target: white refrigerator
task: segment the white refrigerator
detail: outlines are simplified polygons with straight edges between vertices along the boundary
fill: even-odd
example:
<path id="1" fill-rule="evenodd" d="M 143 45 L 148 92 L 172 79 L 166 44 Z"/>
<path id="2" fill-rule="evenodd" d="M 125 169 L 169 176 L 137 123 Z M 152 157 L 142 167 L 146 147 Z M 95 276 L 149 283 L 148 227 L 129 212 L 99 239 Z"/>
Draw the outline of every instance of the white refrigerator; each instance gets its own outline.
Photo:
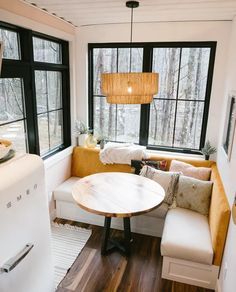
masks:
<path id="1" fill-rule="evenodd" d="M 7 162 L 0 164 L 0 292 L 49 292 L 54 291 L 53 276 L 53 271 L 50 236 L 50 223 L 48 207 L 48 199 L 45 191 L 44 166 L 41 158 L 35 155 L 26 154 L 12 159 Z"/>

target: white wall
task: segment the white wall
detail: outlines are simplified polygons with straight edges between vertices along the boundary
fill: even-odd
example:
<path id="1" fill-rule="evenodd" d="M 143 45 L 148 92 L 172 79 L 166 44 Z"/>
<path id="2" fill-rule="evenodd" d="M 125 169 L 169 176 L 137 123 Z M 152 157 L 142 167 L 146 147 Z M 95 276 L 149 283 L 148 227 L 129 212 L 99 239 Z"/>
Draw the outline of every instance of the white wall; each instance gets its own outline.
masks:
<path id="1" fill-rule="evenodd" d="M 45 171 L 45 176 L 46 190 L 48 195 L 49 205 L 49 210 L 52 218 L 55 217 L 54 211 L 55 209 L 55 205 L 53 196 L 53 192 L 58 185 L 59 185 L 71 176 L 71 160 L 73 147 L 68 148 L 62 152 L 58 153 L 44 161 Z"/>
<path id="2" fill-rule="evenodd" d="M 232 31 L 229 54 L 227 75 L 226 76 L 227 81 L 226 84 L 225 97 L 222 103 L 222 109 L 223 116 L 221 122 L 221 132 L 219 144 L 218 149 L 217 161 L 219 170 L 222 178 L 225 190 L 229 201 L 231 207 L 233 202 L 236 189 L 236 134 L 234 137 L 234 141 L 230 163 L 226 157 L 224 151 L 221 145 L 222 143 L 223 132 L 225 121 L 226 110 L 227 100 L 227 94 L 232 90 L 236 90 L 236 23 L 236 18 L 235 16 L 232 26 Z M 232 292 L 236 291 L 236 225 L 234 225 L 231 218 L 225 249 L 221 272 L 220 275 L 220 287 L 222 292 Z M 228 267 L 227 272 L 225 270 L 226 267 Z"/>
<path id="3" fill-rule="evenodd" d="M 218 132 L 222 115 L 221 102 L 224 96 L 225 67 L 225 61 L 228 51 L 228 45 L 231 28 L 231 22 L 221 22 L 170 22 L 164 23 L 134 24 L 134 30 L 133 41 L 140 42 L 176 41 L 217 41 L 217 46 L 213 85 L 212 90 L 208 125 L 207 132 L 207 137 L 214 145 L 218 145 Z M 116 25 L 97 25 L 85 27 L 77 29 L 77 59 L 76 63 L 78 64 L 77 71 L 77 91 L 78 95 L 77 104 L 77 114 L 80 119 L 87 121 L 88 104 L 87 55 L 87 43 L 112 42 L 129 42 L 130 36 L 130 24 L 118 24 Z"/>

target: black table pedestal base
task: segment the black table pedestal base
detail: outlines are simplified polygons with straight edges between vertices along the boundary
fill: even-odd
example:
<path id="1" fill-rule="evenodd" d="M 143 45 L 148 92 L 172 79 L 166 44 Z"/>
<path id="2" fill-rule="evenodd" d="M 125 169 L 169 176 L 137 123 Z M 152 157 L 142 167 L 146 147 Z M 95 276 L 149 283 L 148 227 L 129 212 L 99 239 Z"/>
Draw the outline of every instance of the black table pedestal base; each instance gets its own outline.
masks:
<path id="1" fill-rule="evenodd" d="M 129 217 L 123 218 L 124 230 L 124 239 L 122 240 L 108 238 L 110 237 L 110 233 L 111 217 L 105 217 L 104 226 L 104 230 L 102 243 L 101 252 L 102 255 L 105 255 L 114 251 L 117 250 L 119 251 L 126 256 L 130 255 L 131 232 L 130 227 L 130 219 Z"/>

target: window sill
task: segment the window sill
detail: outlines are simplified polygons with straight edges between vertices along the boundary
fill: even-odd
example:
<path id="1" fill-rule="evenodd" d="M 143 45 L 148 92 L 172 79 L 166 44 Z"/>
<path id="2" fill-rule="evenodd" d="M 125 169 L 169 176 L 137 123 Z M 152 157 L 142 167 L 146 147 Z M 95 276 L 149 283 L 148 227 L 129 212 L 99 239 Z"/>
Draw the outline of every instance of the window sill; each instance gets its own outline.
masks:
<path id="1" fill-rule="evenodd" d="M 45 169 L 49 169 L 50 168 L 59 162 L 72 154 L 73 150 L 73 146 L 71 146 L 49 157 L 45 160 L 44 161 L 44 165 Z"/>
<path id="2" fill-rule="evenodd" d="M 204 156 L 200 154 L 183 153 L 179 152 L 176 152 L 172 151 L 174 152 L 167 151 L 147 149 L 147 153 L 150 154 L 156 154 L 166 156 L 171 158 L 172 157 L 183 157 L 190 158 L 198 160 L 204 160 Z"/>
<path id="3" fill-rule="evenodd" d="M 149 149 L 147 146 L 146 149 L 147 154 L 156 154 L 162 156 L 171 157 L 169 158 L 177 157 L 181 158 L 181 157 L 194 159 L 199 160 L 205 160 L 204 155 L 199 152 L 198 154 L 194 153 L 188 153 L 173 151 L 168 151 L 156 149 Z M 100 149 L 100 146 L 98 145 L 95 147 L 98 149 Z M 142 146 L 141 144 L 140 146 Z M 143 147 L 145 147 L 144 145 Z"/>

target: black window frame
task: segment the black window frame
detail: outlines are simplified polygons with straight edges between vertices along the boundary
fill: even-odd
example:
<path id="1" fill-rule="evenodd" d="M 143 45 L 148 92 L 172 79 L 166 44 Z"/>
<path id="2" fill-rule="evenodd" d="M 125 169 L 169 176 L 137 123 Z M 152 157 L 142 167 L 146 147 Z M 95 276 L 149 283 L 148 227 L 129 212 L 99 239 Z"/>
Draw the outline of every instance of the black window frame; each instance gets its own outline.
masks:
<path id="1" fill-rule="evenodd" d="M 182 148 L 178 147 L 157 146 L 148 144 L 150 114 L 150 104 L 141 104 L 139 141 L 139 144 L 147 147 L 147 149 L 192 154 L 201 154 L 201 148 L 203 148 L 205 143 L 207 128 L 210 101 L 214 68 L 215 58 L 217 43 L 216 41 L 182 41 L 180 42 L 144 42 L 122 43 L 88 43 L 88 106 L 89 126 L 92 130 L 94 124 L 93 113 L 94 110 L 93 105 L 93 49 L 106 48 L 143 48 L 143 72 L 152 72 L 153 50 L 155 48 L 203 48 L 210 48 L 210 52 L 208 72 L 204 104 L 204 108 L 200 141 L 199 149 Z"/>
<path id="2" fill-rule="evenodd" d="M 41 33 L 4 22 L 0 21 L 0 28 L 12 31 L 18 33 L 18 40 L 20 60 L 6 59 L 2 59 L 2 69 L 0 78 L 12 78 L 16 77 L 23 78 L 24 84 L 24 98 L 26 117 L 26 126 L 25 130 L 27 137 L 28 145 L 28 153 L 40 155 L 38 128 L 37 113 L 36 94 L 35 83 L 35 76 L 34 72 L 37 70 L 62 72 L 62 91 L 63 125 L 62 138 L 63 142 L 62 144 L 41 156 L 44 160 L 45 159 L 63 150 L 71 145 L 71 128 L 70 105 L 70 89 L 69 66 L 69 42 Z M 37 37 L 46 40 L 55 42 L 60 44 L 62 53 L 62 63 L 60 64 L 42 62 L 34 61 L 33 50 L 33 37 Z"/>

